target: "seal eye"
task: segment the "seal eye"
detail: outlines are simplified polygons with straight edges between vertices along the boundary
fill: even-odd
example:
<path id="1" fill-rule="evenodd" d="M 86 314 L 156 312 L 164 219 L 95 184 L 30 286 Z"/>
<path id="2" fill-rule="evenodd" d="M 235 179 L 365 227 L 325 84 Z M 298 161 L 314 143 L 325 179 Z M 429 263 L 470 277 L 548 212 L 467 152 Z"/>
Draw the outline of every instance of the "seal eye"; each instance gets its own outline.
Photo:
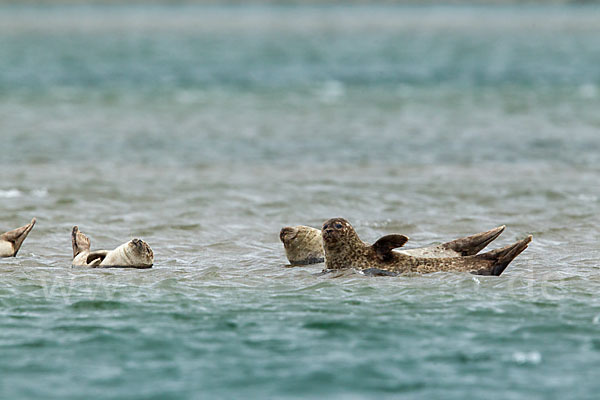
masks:
<path id="1" fill-rule="evenodd" d="M 339 223 L 338 222 L 335 226 L 335 228 L 340 229 L 342 228 L 342 225 Z"/>
<path id="2" fill-rule="evenodd" d="M 324 230 L 328 228 L 328 226 L 326 223 L 323 227 L 323 231 Z"/>

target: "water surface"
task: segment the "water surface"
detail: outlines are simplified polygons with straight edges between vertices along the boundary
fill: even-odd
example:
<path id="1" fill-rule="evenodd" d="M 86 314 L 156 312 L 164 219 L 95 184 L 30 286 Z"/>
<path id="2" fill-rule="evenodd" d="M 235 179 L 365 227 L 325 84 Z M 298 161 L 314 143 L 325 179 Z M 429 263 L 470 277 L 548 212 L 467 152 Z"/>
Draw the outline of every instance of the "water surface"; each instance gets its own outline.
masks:
<path id="1" fill-rule="evenodd" d="M 15 259 L 0 259 L 0 397 L 7 398 L 250 398 L 490 398 L 595 398 L 600 386 L 594 376 L 600 361 L 599 247 L 600 101 L 600 14 L 595 7 L 275 7 L 1 6 L 0 11 L 0 204 L 2 229 L 15 228 L 36 215 L 38 223 Z M 316 225 L 335 215 L 347 218 L 366 242 L 392 232 L 407 234 L 415 248 L 507 224 L 507 230 L 492 246 L 502 246 L 533 233 L 534 243 L 499 277 L 445 274 L 374 279 L 351 273 L 317 277 L 322 265 L 289 269 L 277 234 L 283 225 Z M 112 248 L 135 236 L 151 244 L 156 258 L 152 270 L 72 270 L 70 230 L 76 224 L 90 236 L 94 248 Z"/>

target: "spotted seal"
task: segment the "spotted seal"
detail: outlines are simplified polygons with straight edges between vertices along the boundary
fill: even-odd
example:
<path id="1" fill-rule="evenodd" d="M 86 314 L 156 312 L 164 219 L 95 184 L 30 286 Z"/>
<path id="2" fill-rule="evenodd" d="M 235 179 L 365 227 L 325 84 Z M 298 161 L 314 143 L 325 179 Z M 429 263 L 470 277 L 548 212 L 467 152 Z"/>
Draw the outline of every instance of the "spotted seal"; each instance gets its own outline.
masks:
<path id="1" fill-rule="evenodd" d="M 148 244 L 142 240 L 138 239 L 133 239 L 121 245 L 113 250 L 102 250 L 90 251 L 90 240 L 86 235 L 79 231 L 78 226 L 74 226 L 72 231 L 73 260 L 72 265 L 77 266 L 100 267 L 147 268 L 151 268 L 153 264 L 153 252 Z"/>
<path id="2" fill-rule="evenodd" d="M 0 235 L 0 257 L 16 257 L 17 254 L 23 242 L 27 237 L 30 232 L 33 228 L 36 222 L 36 218 L 33 218 L 30 223 L 26 225 L 4 233 Z"/>
<path id="3" fill-rule="evenodd" d="M 402 246 L 408 241 L 408 237 L 398 234 L 393 234 L 382 237 L 371 246 L 361 240 L 349 222 L 342 218 L 334 218 L 324 222 L 322 234 L 326 263 L 326 269 L 333 270 L 352 268 L 374 275 L 392 275 L 410 272 L 423 273 L 428 273 L 440 271 L 459 271 L 482 275 L 492 275 L 499 276 L 514 258 L 527 248 L 532 239 L 531 235 L 511 245 L 482 254 L 459 257 L 427 258 L 407 255 L 391 250 Z"/>
<path id="4" fill-rule="evenodd" d="M 280 239 L 284 246 L 286 255 L 291 265 L 304 265 L 324 262 L 324 252 L 321 233 L 321 230 L 307 226 L 299 225 L 300 226 L 286 227 L 282 228 L 280 232 Z M 479 233 L 437 245 L 420 248 L 408 249 L 400 250 L 401 253 L 417 257 L 459 257 L 472 255 L 476 254 L 499 236 L 504 230 L 506 226 L 502 225 L 491 230 Z"/>

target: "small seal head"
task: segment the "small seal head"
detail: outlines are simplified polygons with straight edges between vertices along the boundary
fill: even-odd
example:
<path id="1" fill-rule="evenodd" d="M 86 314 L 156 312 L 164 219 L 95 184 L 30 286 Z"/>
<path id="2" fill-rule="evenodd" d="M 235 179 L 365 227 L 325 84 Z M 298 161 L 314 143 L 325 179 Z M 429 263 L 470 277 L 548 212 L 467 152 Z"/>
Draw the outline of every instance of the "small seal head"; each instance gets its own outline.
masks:
<path id="1" fill-rule="evenodd" d="M 135 259 L 140 265 L 147 266 L 152 266 L 153 262 L 153 252 L 149 245 L 144 241 L 140 239 L 134 238 L 128 244 L 131 254 L 131 259 Z"/>
<path id="2" fill-rule="evenodd" d="M 286 243 L 289 243 L 297 237 L 298 233 L 298 227 L 285 227 L 281 229 L 279 237 L 283 244 L 286 245 Z"/>
<path id="3" fill-rule="evenodd" d="M 324 261 L 324 255 L 323 244 L 320 230 L 311 227 L 299 225 L 301 226 L 285 227 L 281 229 L 279 237 L 284 246 L 288 260 L 293 265 L 303 265 L 316 263 L 320 263 Z"/>

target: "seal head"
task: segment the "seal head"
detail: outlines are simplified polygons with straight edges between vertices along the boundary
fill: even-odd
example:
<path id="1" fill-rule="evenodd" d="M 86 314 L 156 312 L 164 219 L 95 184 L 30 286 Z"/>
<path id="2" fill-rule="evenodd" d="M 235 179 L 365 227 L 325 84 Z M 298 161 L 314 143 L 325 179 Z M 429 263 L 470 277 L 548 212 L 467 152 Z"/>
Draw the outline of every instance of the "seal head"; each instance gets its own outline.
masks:
<path id="1" fill-rule="evenodd" d="M 343 218 L 333 218 L 328 220 L 323 224 L 322 233 L 324 247 L 330 249 L 337 248 L 341 246 L 346 247 L 356 245 L 358 246 L 366 244 L 360 240 L 360 239 L 353 228 L 348 221 Z"/>
<path id="2" fill-rule="evenodd" d="M 316 263 L 320 263 L 324 261 L 324 256 L 323 243 L 320 230 L 311 227 L 299 225 L 301 226 L 285 227 L 281 229 L 279 237 L 284 246 L 287 258 L 292 265 L 303 265 Z"/>

